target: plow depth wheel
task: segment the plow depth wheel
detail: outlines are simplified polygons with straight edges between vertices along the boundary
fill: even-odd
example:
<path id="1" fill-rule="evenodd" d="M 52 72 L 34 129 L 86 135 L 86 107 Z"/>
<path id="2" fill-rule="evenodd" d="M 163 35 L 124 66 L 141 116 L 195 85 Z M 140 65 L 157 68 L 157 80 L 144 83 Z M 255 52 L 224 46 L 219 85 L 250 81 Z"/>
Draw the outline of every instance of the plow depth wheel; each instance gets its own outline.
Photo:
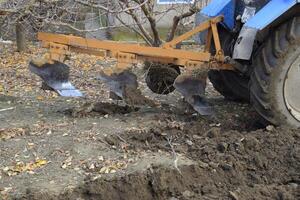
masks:
<path id="1" fill-rule="evenodd" d="M 171 66 L 165 65 L 152 65 L 148 68 L 148 72 L 146 78 L 146 83 L 150 90 L 155 93 L 158 94 L 163 94 L 165 95 L 170 93 L 174 91 L 175 89 L 173 85 L 174 82 L 177 77 L 180 73 L 180 68 L 177 66 L 169 65 Z"/>
<path id="2" fill-rule="evenodd" d="M 295 127 L 300 127 L 300 58 L 300 17 L 294 17 L 294 18 L 286 22 L 275 29 L 268 38 L 253 64 L 254 66 L 254 70 L 251 77 L 250 89 L 251 93 L 251 102 L 256 110 L 262 118 L 262 122 L 266 125 L 270 123 L 277 125 L 289 125 Z"/>

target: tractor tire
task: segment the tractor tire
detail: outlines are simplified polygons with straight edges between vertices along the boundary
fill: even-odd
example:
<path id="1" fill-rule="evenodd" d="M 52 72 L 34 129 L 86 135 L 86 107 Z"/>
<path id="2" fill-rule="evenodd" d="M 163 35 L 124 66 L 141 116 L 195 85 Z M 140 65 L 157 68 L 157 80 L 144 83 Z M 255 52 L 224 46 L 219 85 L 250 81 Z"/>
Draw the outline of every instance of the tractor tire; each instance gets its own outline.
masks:
<path id="1" fill-rule="evenodd" d="M 247 104 L 250 100 L 250 94 L 248 86 L 249 81 L 249 77 L 246 76 L 239 73 L 235 71 L 223 70 L 211 70 L 208 72 L 208 76 L 215 89 L 227 99 L 232 101 L 247 102 Z"/>
<path id="2" fill-rule="evenodd" d="M 237 71 L 219 70 L 209 70 L 208 76 L 215 89 L 228 100 L 234 101 L 245 102 L 250 103 L 250 93 L 248 85 L 249 85 L 250 77 L 242 74 Z M 227 56 L 231 56 L 235 42 L 235 36 L 230 33 L 225 29 L 221 26 L 219 26 L 218 29 L 221 45 L 225 55 Z M 210 52 L 215 55 L 215 48 L 213 43 Z"/>
<path id="3" fill-rule="evenodd" d="M 270 32 L 270 35 L 259 51 L 253 63 L 253 70 L 250 83 L 250 97 L 252 105 L 261 117 L 261 122 L 265 125 L 271 124 L 278 125 L 288 125 L 294 127 L 300 127 L 300 90 L 299 92 L 300 83 L 300 16 L 297 16 L 282 24 Z"/>

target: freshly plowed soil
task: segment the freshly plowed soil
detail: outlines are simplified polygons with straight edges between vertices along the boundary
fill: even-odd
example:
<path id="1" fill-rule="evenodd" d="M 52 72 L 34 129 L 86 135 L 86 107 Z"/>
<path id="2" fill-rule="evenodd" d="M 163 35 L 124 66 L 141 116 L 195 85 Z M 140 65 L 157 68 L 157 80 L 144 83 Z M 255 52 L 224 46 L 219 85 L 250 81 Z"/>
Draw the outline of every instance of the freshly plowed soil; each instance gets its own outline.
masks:
<path id="1" fill-rule="evenodd" d="M 131 107 L 127 105 L 122 106 L 120 105 L 115 104 L 106 102 L 98 102 L 94 103 L 87 103 L 78 107 L 76 107 L 70 108 L 62 112 L 73 117 L 80 117 L 90 115 L 88 116 L 95 115 L 102 115 L 121 114 L 125 114 L 139 110 L 139 108 L 135 107 Z"/>
<path id="2" fill-rule="evenodd" d="M 53 92 L 46 92 L 39 89 L 41 83 L 39 79 L 28 72 L 25 60 L 16 68 L 0 66 L 0 84 L 5 87 L 0 94 L 0 199 L 26 199 L 30 200 L 53 199 L 87 200 L 91 199 L 116 200 L 138 200 L 142 199 L 173 200 L 224 199 L 242 200 L 246 199 L 288 199 L 292 200 L 300 198 L 300 131 L 284 127 L 262 127 L 257 122 L 257 114 L 247 105 L 227 101 L 208 85 L 207 93 L 209 101 L 215 110 L 215 115 L 210 117 L 199 116 L 183 101 L 177 92 L 166 95 L 154 95 L 145 85 L 143 78 L 144 72 L 142 67 L 137 67 L 134 71 L 138 74 L 142 94 L 161 105 L 135 107 L 126 105 L 122 102 L 113 101 L 108 98 L 107 88 L 100 82 L 96 78 L 99 69 L 111 66 L 111 62 L 97 61 L 87 71 L 83 70 L 72 62 L 68 64 L 74 65 L 71 72 L 73 83 L 86 94 L 86 98 L 74 99 L 57 97 Z M 17 60 L 26 55 L 9 52 L 9 55 Z M 6 54 L 1 55 L 2 60 L 8 58 Z M 76 57 L 77 61 L 86 57 Z"/>

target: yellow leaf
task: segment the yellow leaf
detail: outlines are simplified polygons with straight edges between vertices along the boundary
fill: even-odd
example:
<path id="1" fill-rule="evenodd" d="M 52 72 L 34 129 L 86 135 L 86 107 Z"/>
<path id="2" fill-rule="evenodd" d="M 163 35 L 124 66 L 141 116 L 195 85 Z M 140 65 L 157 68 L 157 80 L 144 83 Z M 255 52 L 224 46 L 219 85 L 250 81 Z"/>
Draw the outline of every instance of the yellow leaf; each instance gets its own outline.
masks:
<path id="1" fill-rule="evenodd" d="M 3 84 L 2 86 L 0 83 L 0 92 L 3 92 L 4 90 Z"/>
<path id="2" fill-rule="evenodd" d="M 44 100 L 44 97 L 40 95 L 36 97 L 38 101 L 39 100 L 41 101 Z"/>
<path id="3" fill-rule="evenodd" d="M 47 160 L 42 159 L 38 159 L 37 161 L 36 159 L 36 165 L 39 167 L 47 164 Z"/>

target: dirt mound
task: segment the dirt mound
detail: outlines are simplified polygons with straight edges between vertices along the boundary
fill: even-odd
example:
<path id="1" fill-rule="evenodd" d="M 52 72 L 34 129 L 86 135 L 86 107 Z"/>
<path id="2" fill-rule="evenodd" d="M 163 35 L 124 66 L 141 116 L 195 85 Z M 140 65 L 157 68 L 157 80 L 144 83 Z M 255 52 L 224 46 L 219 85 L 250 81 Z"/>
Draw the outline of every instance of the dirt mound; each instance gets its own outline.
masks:
<path id="1" fill-rule="evenodd" d="M 130 148 L 137 150 L 141 149 L 155 151 L 164 151 L 175 152 L 185 155 L 199 164 L 189 168 L 184 175 L 184 179 L 189 181 L 184 187 L 192 192 L 200 199 L 210 198 L 213 199 L 224 199 L 228 198 L 237 199 L 252 199 L 254 195 L 256 199 L 296 199 L 300 192 L 300 136 L 299 131 L 283 129 L 259 130 L 250 132 L 228 131 L 222 131 L 221 128 L 214 127 L 205 132 L 202 131 L 202 127 L 198 125 L 174 123 L 167 125 L 149 129 L 147 130 L 129 130 L 127 133 L 120 136 L 129 143 Z M 157 199 L 164 199 L 172 196 L 164 196 Z M 181 184 L 183 180 L 177 180 L 177 184 Z M 162 178 L 172 180 L 172 177 L 164 177 Z M 193 178 L 195 178 L 195 182 L 193 184 Z M 201 191 L 206 188 L 206 192 Z M 204 196 L 208 193 L 210 196 Z M 168 182 L 172 185 L 172 181 Z"/>
<path id="2" fill-rule="evenodd" d="M 143 200 L 164 199 L 176 200 L 181 199 L 185 200 L 196 199 L 282 199 L 293 200 L 299 198 L 299 150 L 293 151 L 291 147 L 280 149 L 281 159 L 270 163 L 266 157 L 270 158 L 275 156 L 279 149 L 275 148 L 273 154 L 265 150 L 268 148 L 261 148 L 261 151 L 257 152 L 257 147 L 261 147 L 260 141 L 254 142 L 255 135 L 244 140 L 243 146 L 248 153 L 238 156 L 239 153 L 231 153 L 238 150 L 228 150 L 221 155 L 211 157 L 210 161 L 207 160 L 208 153 L 204 156 L 200 149 L 199 151 L 196 163 L 187 165 L 180 165 L 177 169 L 172 165 L 149 165 L 144 170 L 119 176 L 107 176 L 94 180 L 89 177 L 86 178 L 83 184 L 75 188 L 69 188 L 58 196 L 48 191 L 27 190 L 27 194 L 30 200 L 41 199 L 104 199 L 109 200 L 120 199 Z M 266 142 L 275 142 L 277 137 L 275 136 L 263 141 Z M 218 147 L 213 147 L 211 153 L 219 154 Z M 286 138 L 286 142 L 296 136 L 292 134 Z M 235 133 L 229 133 L 228 134 L 235 135 Z M 196 156 L 192 152 L 191 156 Z"/>

